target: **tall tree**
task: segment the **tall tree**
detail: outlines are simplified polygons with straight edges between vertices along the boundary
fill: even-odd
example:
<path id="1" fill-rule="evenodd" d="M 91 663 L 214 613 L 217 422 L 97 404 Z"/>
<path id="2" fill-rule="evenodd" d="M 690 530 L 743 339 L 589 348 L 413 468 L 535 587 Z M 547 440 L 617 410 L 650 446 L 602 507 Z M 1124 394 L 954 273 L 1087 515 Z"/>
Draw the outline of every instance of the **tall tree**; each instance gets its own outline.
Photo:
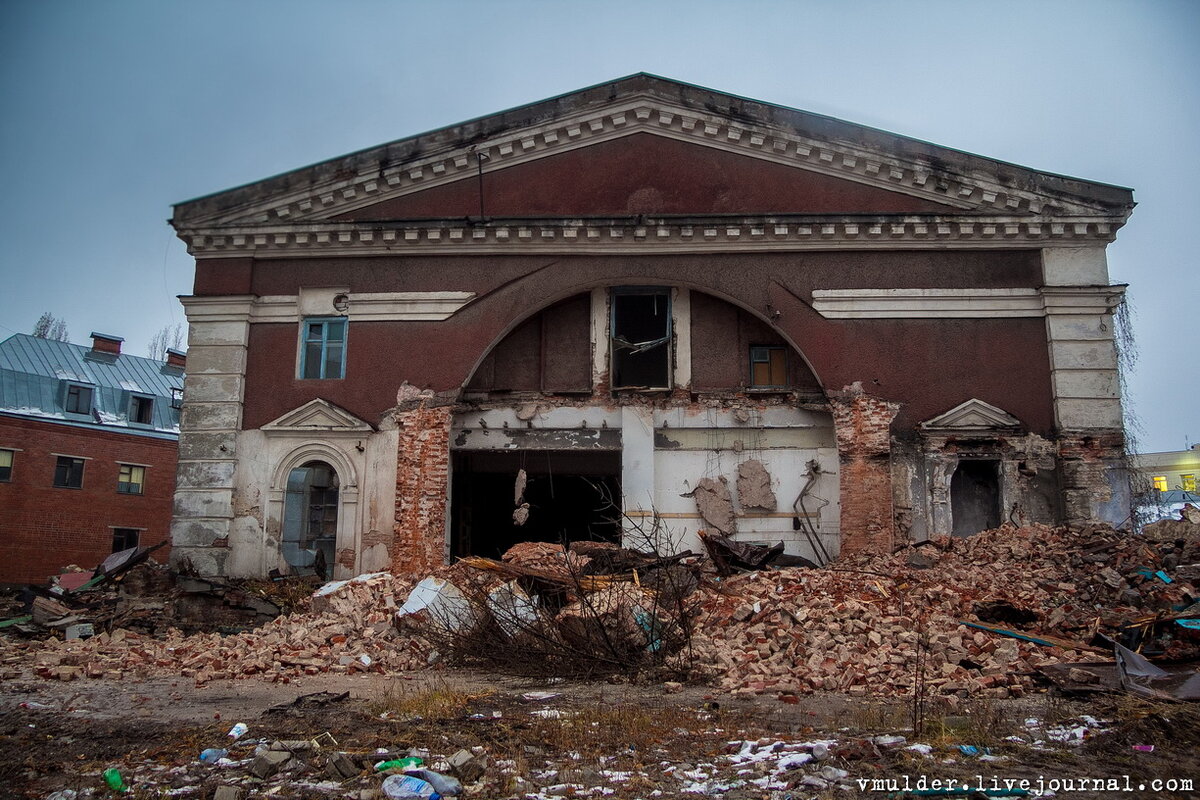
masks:
<path id="1" fill-rule="evenodd" d="M 181 322 L 174 325 L 165 325 L 151 338 L 148 350 L 149 357 L 158 360 L 165 360 L 167 348 L 178 350 L 183 347 L 185 336 L 184 327 Z"/>
<path id="2" fill-rule="evenodd" d="M 57 318 L 49 312 L 44 312 L 35 323 L 32 333 L 35 337 L 65 342 L 69 342 L 69 335 L 65 320 Z"/>

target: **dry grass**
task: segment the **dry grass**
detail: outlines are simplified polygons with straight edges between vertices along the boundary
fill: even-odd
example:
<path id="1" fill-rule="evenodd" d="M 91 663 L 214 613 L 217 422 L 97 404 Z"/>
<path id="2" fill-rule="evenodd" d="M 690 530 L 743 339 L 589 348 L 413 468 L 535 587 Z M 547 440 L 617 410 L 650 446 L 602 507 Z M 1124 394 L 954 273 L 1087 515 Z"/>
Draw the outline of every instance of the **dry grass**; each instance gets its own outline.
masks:
<path id="1" fill-rule="evenodd" d="M 487 695 L 472 694 L 449 686 L 445 681 L 439 680 L 430 685 L 411 687 L 396 681 L 382 697 L 370 704 L 369 709 L 374 714 L 397 720 L 421 719 L 428 721 L 440 721 L 458 719 L 463 717 L 471 703 Z"/>

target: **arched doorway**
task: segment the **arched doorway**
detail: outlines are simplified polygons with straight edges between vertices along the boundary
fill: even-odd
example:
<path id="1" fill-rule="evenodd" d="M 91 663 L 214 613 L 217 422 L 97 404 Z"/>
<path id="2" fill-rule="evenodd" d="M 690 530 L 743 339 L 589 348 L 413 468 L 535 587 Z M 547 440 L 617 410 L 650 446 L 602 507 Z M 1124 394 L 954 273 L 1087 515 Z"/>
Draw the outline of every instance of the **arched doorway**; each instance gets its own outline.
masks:
<path id="1" fill-rule="evenodd" d="M 328 575 L 334 563 L 338 520 L 340 482 L 337 471 L 326 462 L 313 460 L 293 469 L 289 473 L 285 490 L 282 546 L 285 560 L 296 571 L 316 574 L 323 577 Z"/>

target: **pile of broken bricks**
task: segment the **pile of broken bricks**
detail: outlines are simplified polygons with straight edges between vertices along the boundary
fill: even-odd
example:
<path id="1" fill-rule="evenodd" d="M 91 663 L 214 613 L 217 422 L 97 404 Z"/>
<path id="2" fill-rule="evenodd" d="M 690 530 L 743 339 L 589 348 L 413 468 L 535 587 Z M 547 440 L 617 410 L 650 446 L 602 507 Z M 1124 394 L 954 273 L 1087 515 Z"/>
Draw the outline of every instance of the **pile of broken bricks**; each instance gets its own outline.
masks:
<path id="1" fill-rule="evenodd" d="M 1086 646 L 1096 632 L 1112 634 L 1128 620 L 1182 606 L 1197 593 L 1193 586 L 1177 580 L 1167 584 L 1154 575 L 1161 559 L 1145 540 L 1105 528 L 1070 529 L 1031 526 L 1001 528 L 964 539 L 943 539 L 886 556 L 846 558 L 825 569 L 757 572 L 732 578 L 709 597 L 694 646 L 720 687 L 735 693 L 797 695 L 825 689 L 872 696 L 910 696 L 918 684 L 930 695 L 1005 697 L 1022 695 L 1034 684 L 1036 669 L 1056 663 L 1103 660 L 1111 655 Z M 963 625 L 984 618 L 983 611 L 998 607 L 1026 615 L 1021 625 L 1001 621 L 997 625 L 1030 638 L 1053 639 L 1061 646 L 1046 646 Z"/>
<path id="2" fill-rule="evenodd" d="M 1007 697 L 1029 691 L 1041 666 L 1110 658 L 1086 645 L 1097 631 L 1111 634 L 1127 620 L 1177 607 L 1197 593 L 1187 581 L 1164 582 L 1153 574 L 1163 567 L 1160 553 L 1144 539 L 1103 528 L 1076 529 L 1009 526 L 968 538 L 937 540 L 887 555 L 847 557 L 821 569 L 791 568 L 753 572 L 722 579 L 706 572 L 699 584 L 700 609 L 690 649 L 695 675 L 734 693 L 792 696 L 824 690 L 876 696 L 910 696 L 918 686 L 929 695 Z M 380 573 L 328 584 L 315 594 L 307 611 L 280 617 L 257 629 L 233 635 L 171 633 L 157 638 L 119 629 L 84 640 L 24 641 L 0 637 L 0 677 L 18 677 L 27 666 L 46 679 L 183 675 L 202 685 L 212 680 L 252 678 L 279 681 L 320 673 L 393 672 L 426 668 L 438 655 L 417 629 L 396 625 L 396 612 L 420 576 L 398 577 Z M 523 545 L 508 561 L 573 575 L 586 565 L 586 556 L 567 555 L 556 545 Z M 458 564 L 436 571 L 459 585 L 504 579 Z M 1062 645 L 1051 647 L 962 625 L 974 619 Z M 999 606 L 1028 614 L 1021 622 L 995 621 L 981 611 Z M 1194 559 L 1200 536 L 1186 545 L 1182 556 Z M 628 585 L 626 591 L 649 592 L 648 587 Z"/>
<path id="3" fill-rule="evenodd" d="M 32 663 L 34 673 L 46 679 L 70 680 L 86 677 L 134 678 L 173 674 L 193 679 L 198 686 L 213 680 L 256 677 L 285 682 L 300 676 L 321 673 L 392 672 L 426 667 L 429 656 L 427 645 L 412 637 L 399 635 L 392 623 L 398 592 L 401 602 L 413 582 L 397 580 L 382 572 L 328 585 L 313 598 L 310 611 L 279 617 L 255 630 L 224 636 L 214 632 L 186 636 L 176 630 L 157 638 L 121 629 L 84 639 L 25 641 L 0 637 L 0 677 L 19 677 L 21 666 Z"/>

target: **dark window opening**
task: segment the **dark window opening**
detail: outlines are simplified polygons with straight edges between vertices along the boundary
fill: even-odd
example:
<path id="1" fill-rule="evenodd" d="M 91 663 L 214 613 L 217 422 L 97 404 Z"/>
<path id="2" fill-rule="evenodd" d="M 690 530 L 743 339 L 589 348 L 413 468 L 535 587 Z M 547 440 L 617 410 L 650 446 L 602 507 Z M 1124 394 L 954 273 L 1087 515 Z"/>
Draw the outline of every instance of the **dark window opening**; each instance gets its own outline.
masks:
<path id="1" fill-rule="evenodd" d="M 621 534 L 620 453 L 616 451 L 519 451 L 458 451 L 454 453 L 451 513 L 451 552 L 454 557 L 473 555 L 498 558 L 516 543 L 528 541 L 558 542 L 583 540 L 620 542 Z M 516 477 L 520 469 L 526 470 L 525 502 L 529 505 L 527 521 L 521 526 L 514 523 Z"/>
<path id="2" fill-rule="evenodd" d="M 751 386 L 757 388 L 778 388 L 787 386 L 787 348 L 776 346 L 756 346 L 750 346 L 751 378 Z"/>
<path id="3" fill-rule="evenodd" d="M 92 406 L 92 388 L 78 385 L 70 385 L 67 390 L 65 405 L 66 413 L 85 414 L 90 414 Z"/>
<path id="4" fill-rule="evenodd" d="M 671 319 L 670 296 L 668 289 L 615 289 L 612 294 L 611 339 L 612 389 L 671 389 Z"/>
<path id="5" fill-rule="evenodd" d="M 183 402 L 183 389 L 178 387 L 172 387 L 170 405 L 174 409 L 181 409 Z"/>
<path id="6" fill-rule="evenodd" d="M 285 495 L 283 527 L 283 554 L 285 559 L 298 573 L 326 575 L 334 561 L 338 515 L 339 480 L 336 471 L 326 462 L 312 461 L 292 470 L 289 475 Z"/>
<path id="7" fill-rule="evenodd" d="M 134 396 L 131 401 L 130 412 L 130 422 L 146 425 L 151 424 L 153 416 L 153 399 L 148 397 Z"/>
<path id="8" fill-rule="evenodd" d="M 998 527 L 1001 521 L 1000 510 L 999 463 L 994 460 L 964 460 L 959 462 L 951 481 L 951 510 L 954 536 L 963 537 Z"/>
<path id="9" fill-rule="evenodd" d="M 5 449 L 0 449 L 0 482 L 7 482 L 11 481 L 12 469 L 14 457 L 14 451 Z"/>
<path id="10" fill-rule="evenodd" d="M 329 319 L 306 319 L 303 324 L 303 337 L 300 376 L 306 379 L 340 379 L 344 377 L 344 361 L 346 338 L 346 318 L 331 318 Z"/>
<path id="11" fill-rule="evenodd" d="M 84 460 L 60 455 L 57 459 L 53 486 L 63 488 L 82 488 L 84 465 Z"/>
<path id="12" fill-rule="evenodd" d="M 140 531 L 137 529 L 113 528 L 113 539 L 112 552 L 115 553 L 139 546 Z"/>

